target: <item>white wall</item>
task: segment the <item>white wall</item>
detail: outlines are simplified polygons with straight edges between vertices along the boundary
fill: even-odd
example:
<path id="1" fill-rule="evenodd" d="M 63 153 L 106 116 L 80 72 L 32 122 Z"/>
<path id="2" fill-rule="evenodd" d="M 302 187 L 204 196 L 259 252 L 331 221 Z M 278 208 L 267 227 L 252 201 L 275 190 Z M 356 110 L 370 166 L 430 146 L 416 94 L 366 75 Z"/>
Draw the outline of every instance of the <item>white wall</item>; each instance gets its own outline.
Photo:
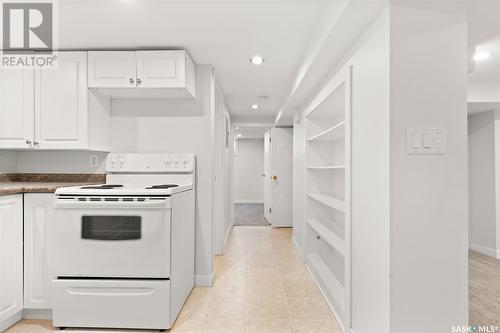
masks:
<path id="1" fill-rule="evenodd" d="M 16 171 L 22 173 L 98 173 L 102 174 L 105 173 L 105 164 L 107 153 L 97 152 L 75 151 L 25 151 L 21 152 L 16 152 L 17 164 Z M 99 165 L 96 167 L 90 167 L 90 159 L 91 155 L 98 155 L 99 161 Z"/>
<path id="2" fill-rule="evenodd" d="M 391 152 L 390 167 L 391 261 L 391 331 L 400 333 L 409 332 L 449 332 L 452 325 L 468 325 L 468 283 L 467 224 L 468 210 L 467 177 L 467 23 L 464 2 L 450 1 L 416 1 L 390 0 L 390 36 L 391 42 L 390 65 L 390 132 Z M 447 152 L 443 155 L 406 155 L 406 129 L 413 126 L 438 126 L 447 128 Z"/>
<path id="3" fill-rule="evenodd" d="M 234 202 L 263 203 L 264 201 L 264 177 L 262 176 L 264 173 L 264 139 L 238 139 L 238 156 L 234 156 Z"/>
<path id="4" fill-rule="evenodd" d="M 6 151 L 0 151 L 0 173 L 5 173 L 16 172 L 17 168 L 17 157 L 15 153 L 16 152 Z"/>
<path id="5" fill-rule="evenodd" d="M 112 151 L 117 152 L 192 152 L 196 154 L 197 165 L 196 180 L 196 284 L 201 285 L 207 285 L 212 283 L 214 263 L 214 227 L 212 218 L 213 176 L 212 132 L 211 128 L 213 124 L 213 82 L 212 67 L 208 65 L 197 65 L 196 91 L 197 99 L 193 100 L 172 100 L 166 101 L 156 100 L 140 101 L 142 100 L 128 101 L 120 100 L 112 101 Z"/>
<path id="6" fill-rule="evenodd" d="M 495 172 L 495 112 L 492 111 L 469 116 L 468 121 L 469 145 L 469 240 L 471 248 L 490 255 L 495 255 L 496 249 L 496 209 L 495 186 L 496 181 Z"/>
<path id="7" fill-rule="evenodd" d="M 389 14 L 386 10 L 368 30 L 363 37 L 359 47 L 348 63 L 353 67 L 351 137 L 352 148 L 351 155 L 351 244 L 352 278 L 352 330 L 357 333 L 368 332 L 389 332 L 390 292 L 389 277 L 390 271 L 389 243 L 390 236 L 389 191 L 389 81 L 390 77 L 389 58 Z"/>
<path id="8" fill-rule="evenodd" d="M 225 105 L 224 96 L 220 86 L 216 81 L 215 88 L 215 102 L 214 100 L 215 114 L 214 124 L 215 132 L 215 154 L 214 165 L 215 175 L 214 198 L 214 213 L 215 235 L 215 255 L 222 255 L 224 250 L 225 243 L 231 230 L 232 223 L 232 216 L 231 171 L 231 130 L 231 120 Z M 225 137 L 229 133 L 228 138 Z"/>
<path id="9" fill-rule="evenodd" d="M 352 331 L 357 333 L 388 332 L 448 332 L 453 325 L 466 325 L 468 317 L 467 218 L 467 139 L 466 84 L 467 54 L 466 23 L 462 2 L 408 2 L 391 0 L 389 6 L 346 54 L 345 58 L 336 68 L 351 64 L 353 69 L 352 92 L 352 255 Z M 436 156 L 406 155 L 406 129 L 411 126 L 442 126 L 448 128 L 448 150 L 446 155 Z M 300 219 L 300 210 L 295 210 L 295 219 Z"/>
<path id="10" fill-rule="evenodd" d="M 304 175 L 305 161 L 305 124 L 301 114 L 297 114 L 295 117 L 293 127 L 293 177 L 292 188 L 293 202 L 292 206 L 293 232 L 293 242 L 299 249 L 300 253 L 304 258 L 305 252 L 304 245 L 304 222 L 305 214 L 304 210 L 305 188 L 305 179 Z"/>

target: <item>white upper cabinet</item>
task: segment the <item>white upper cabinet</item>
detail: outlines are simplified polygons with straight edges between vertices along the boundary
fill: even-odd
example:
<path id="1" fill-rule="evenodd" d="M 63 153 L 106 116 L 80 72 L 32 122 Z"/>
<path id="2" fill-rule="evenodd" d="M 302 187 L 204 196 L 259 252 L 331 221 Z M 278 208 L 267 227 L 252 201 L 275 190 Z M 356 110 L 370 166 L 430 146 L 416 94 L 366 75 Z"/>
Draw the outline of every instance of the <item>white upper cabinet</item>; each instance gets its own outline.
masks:
<path id="1" fill-rule="evenodd" d="M 0 196 L 0 323 L 14 315 L 23 309 L 23 210 L 22 195 L 10 195 L 8 196 Z"/>
<path id="2" fill-rule="evenodd" d="M 195 98 L 195 65 L 187 52 L 183 50 L 174 51 L 170 50 L 160 50 L 156 51 L 137 51 L 133 52 L 111 51 L 89 51 L 89 88 L 97 91 L 112 98 Z"/>
<path id="3" fill-rule="evenodd" d="M 88 119 L 87 56 L 86 52 L 61 52 L 58 57 L 57 68 L 50 70 L 40 69 L 35 72 L 35 145 L 40 145 L 41 148 L 54 149 L 86 149 L 88 140 Z"/>
<path id="4" fill-rule="evenodd" d="M 88 75 L 88 88 L 125 88 L 136 87 L 136 51 L 88 51 L 88 62 L 89 66 Z"/>
<path id="5" fill-rule="evenodd" d="M 9 148 L 22 149 L 33 148 L 34 134 L 34 74 L 33 70 L 26 70 L 11 69 L 7 70 L 0 70 L 0 148 Z"/>

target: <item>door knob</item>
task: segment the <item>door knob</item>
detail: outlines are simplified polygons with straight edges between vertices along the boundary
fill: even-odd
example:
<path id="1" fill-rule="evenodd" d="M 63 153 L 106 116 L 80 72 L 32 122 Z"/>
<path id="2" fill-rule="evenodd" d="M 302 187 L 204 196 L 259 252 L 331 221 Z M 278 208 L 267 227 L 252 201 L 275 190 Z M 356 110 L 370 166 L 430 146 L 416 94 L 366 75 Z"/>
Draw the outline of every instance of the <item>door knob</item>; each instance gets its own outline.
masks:
<path id="1" fill-rule="evenodd" d="M 272 177 L 273 180 L 277 180 L 278 177 L 275 175 L 273 176 Z"/>

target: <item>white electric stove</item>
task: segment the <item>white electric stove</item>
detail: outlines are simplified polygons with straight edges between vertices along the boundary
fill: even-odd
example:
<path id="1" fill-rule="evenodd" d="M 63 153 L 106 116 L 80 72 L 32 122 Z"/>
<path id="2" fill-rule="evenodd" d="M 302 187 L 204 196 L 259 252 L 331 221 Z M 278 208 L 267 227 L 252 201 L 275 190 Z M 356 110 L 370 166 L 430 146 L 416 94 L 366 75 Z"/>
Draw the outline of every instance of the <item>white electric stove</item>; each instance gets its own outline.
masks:
<path id="1" fill-rule="evenodd" d="M 167 329 L 171 327 L 194 284 L 195 185 L 195 158 L 193 154 L 122 154 L 110 153 L 107 158 L 106 169 L 106 184 L 59 188 L 55 193 L 53 218 L 50 227 L 50 264 L 53 281 L 53 326 L 60 327 Z"/>

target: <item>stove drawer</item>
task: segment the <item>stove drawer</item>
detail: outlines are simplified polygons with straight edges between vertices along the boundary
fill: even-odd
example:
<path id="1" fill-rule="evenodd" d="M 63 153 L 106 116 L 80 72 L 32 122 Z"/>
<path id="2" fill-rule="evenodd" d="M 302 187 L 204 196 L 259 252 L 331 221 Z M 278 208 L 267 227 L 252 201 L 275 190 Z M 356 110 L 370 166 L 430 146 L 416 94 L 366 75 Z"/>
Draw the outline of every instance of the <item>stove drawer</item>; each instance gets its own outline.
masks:
<path id="1" fill-rule="evenodd" d="M 170 280 L 102 280 L 92 279 L 88 280 L 68 279 L 58 279 L 52 281 L 54 305 L 53 310 L 53 326 L 58 327 L 120 328 L 149 329 L 167 329 L 171 327 L 170 300 Z"/>

